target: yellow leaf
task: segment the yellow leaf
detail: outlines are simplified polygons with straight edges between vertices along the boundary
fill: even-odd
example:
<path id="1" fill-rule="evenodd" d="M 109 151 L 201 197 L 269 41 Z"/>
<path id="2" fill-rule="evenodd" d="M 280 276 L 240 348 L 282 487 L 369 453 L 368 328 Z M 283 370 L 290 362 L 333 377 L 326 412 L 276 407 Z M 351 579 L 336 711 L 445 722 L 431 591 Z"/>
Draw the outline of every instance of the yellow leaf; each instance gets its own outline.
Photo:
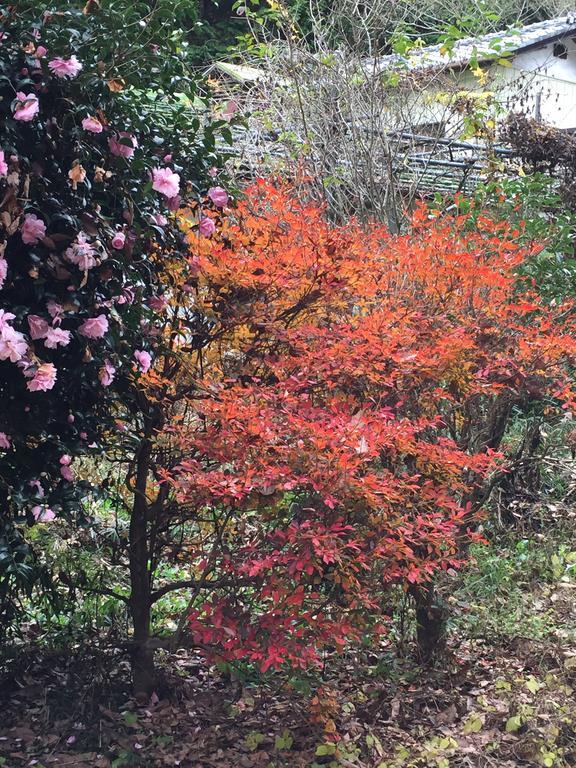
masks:
<path id="1" fill-rule="evenodd" d="M 506 723 L 505 730 L 508 734 L 516 731 L 520 728 L 522 724 L 522 720 L 520 715 L 515 715 L 508 719 Z"/>
<path id="2" fill-rule="evenodd" d="M 525 683 L 526 687 L 530 692 L 534 694 L 540 690 L 543 686 L 543 684 L 537 681 L 534 676 L 530 676 Z"/>
<path id="3" fill-rule="evenodd" d="M 488 76 L 488 71 L 484 70 L 479 66 L 477 66 L 471 70 L 473 74 L 477 79 L 482 86 L 487 82 Z"/>
<path id="4" fill-rule="evenodd" d="M 484 724 L 484 716 L 476 713 L 472 713 L 465 722 L 462 729 L 464 734 L 468 734 L 475 733 L 481 731 Z"/>
<path id="5" fill-rule="evenodd" d="M 246 747 L 251 751 L 256 751 L 259 745 L 264 741 L 266 737 L 264 734 L 257 732 L 249 732 L 244 741 Z"/>

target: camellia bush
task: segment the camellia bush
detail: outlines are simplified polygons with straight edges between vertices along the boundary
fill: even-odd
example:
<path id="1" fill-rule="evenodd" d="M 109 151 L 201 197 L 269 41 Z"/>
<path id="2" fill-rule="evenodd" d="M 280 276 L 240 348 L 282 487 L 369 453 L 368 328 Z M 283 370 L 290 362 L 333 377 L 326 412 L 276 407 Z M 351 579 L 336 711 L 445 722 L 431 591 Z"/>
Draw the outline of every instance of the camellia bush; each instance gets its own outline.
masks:
<path id="1" fill-rule="evenodd" d="M 216 133 L 223 124 L 211 122 L 207 105 L 188 67 L 185 32 L 178 29 L 179 4 L 163 1 L 154 4 L 89 0 L 86 4 L 22 2 L 0 7 L 0 623 L 6 625 L 14 615 L 13 590 L 31 587 L 43 572 L 26 539 L 26 528 L 60 518 L 78 526 L 89 523 L 82 502 L 90 484 L 76 478 L 79 457 L 102 455 L 103 446 L 115 442 L 117 404 L 133 402 L 138 378 L 148 370 L 155 356 L 156 334 L 166 302 L 161 259 L 150 259 L 151 252 L 184 259 L 187 247 L 174 213 L 188 200 L 203 201 L 209 187 L 218 201 Z"/>

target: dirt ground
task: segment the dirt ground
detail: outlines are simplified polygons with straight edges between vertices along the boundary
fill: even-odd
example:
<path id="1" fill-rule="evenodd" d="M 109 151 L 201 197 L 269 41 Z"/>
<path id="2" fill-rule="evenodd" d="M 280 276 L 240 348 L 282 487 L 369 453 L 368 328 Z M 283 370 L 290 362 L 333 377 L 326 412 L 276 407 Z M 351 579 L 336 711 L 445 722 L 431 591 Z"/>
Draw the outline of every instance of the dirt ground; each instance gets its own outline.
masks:
<path id="1" fill-rule="evenodd" d="M 565 768 L 576 766 L 576 651 L 558 641 L 536 642 L 519 638 L 505 644 L 481 640 L 464 642 L 453 636 L 442 663 L 431 669 L 416 669 L 413 662 L 366 654 L 328 660 L 321 676 L 309 688 L 307 680 L 272 678 L 257 683 L 231 681 L 196 656 L 183 652 L 163 660 L 167 675 L 163 687 L 148 700 L 138 702 L 130 697 L 127 661 L 98 650 L 68 654 L 22 655 L 3 681 L 0 735 L 0 764 L 8 768 L 62 766 L 78 768 L 105 768 L 179 766 L 186 768 L 261 768 L 333 766 L 394 768 L 432 766 L 436 768 L 538 766 Z"/>

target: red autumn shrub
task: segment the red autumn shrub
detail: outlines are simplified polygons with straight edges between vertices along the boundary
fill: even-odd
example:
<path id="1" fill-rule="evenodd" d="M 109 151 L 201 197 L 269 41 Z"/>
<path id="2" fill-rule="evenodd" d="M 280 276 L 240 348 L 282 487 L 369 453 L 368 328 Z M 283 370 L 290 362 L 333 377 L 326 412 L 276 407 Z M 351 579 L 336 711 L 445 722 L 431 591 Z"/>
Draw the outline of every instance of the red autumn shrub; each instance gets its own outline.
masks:
<path id="1" fill-rule="evenodd" d="M 499 462 L 498 448 L 513 408 L 559 408 L 571 399 L 568 370 L 576 350 L 573 305 L 549 306 L 516 273 L 528 256 L 504 221 L 435 216 L 419 208 L 406 235 L 392 236 L 376 223 L 367 230 L 353 222 L 341 228 L 327 223 L 320 208 L 295 200 L 289 188 L 259 181 L 211 239 L 190 238 L 199 277 L 192 305 L 210 323 L 191 374 L 190 408 L 181 410 L 169 433 L 182 458 L 166 476 L 182 508 L 188 510 L 189 558 L 198 583 L 191 602 L 190 625 L 195 641 L 225 658 L 256 661 L 263 670 L 283 664 L 304 665 L 315 662 L 322 647 L 342 648 L 367 634 L 385 631 L 387 594 L 392 587 L 426 587 L 440 571 L 459 566 L 483 508 L 487 480 Z"/>

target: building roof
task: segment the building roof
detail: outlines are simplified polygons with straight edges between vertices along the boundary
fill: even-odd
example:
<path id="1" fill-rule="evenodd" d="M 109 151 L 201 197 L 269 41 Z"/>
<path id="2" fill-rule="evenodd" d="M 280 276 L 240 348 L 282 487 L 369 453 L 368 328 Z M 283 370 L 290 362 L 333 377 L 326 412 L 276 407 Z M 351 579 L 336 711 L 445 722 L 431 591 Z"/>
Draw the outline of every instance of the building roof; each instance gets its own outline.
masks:
<path id="1" fill-rule="evenodd" d="M 242 84 L 253 83 L 265 78 L 265 71 L 246 65 L 240 65 L 217 60 L 213 65 L 215 69 L 231 78 L 235 81 Z"/>
<path id="2" fill-rule="evenodd" d="M 569 15 L 531 24 L 526 26 L 490 33 L 482 36 L 466 38 L 456 41 L 449 52 L 440 44 L 412 50 L 405 55 L 394 54 L 381 58 L 376 64 L 378 69 L 390 67 L 415 70 L 445 67 L 451 68 L 468 65 L 474 58 L 478 61 L 492 60 L 532 48 L 551 41 L 560 39 L 576 33 L 576 13 Z"/>

